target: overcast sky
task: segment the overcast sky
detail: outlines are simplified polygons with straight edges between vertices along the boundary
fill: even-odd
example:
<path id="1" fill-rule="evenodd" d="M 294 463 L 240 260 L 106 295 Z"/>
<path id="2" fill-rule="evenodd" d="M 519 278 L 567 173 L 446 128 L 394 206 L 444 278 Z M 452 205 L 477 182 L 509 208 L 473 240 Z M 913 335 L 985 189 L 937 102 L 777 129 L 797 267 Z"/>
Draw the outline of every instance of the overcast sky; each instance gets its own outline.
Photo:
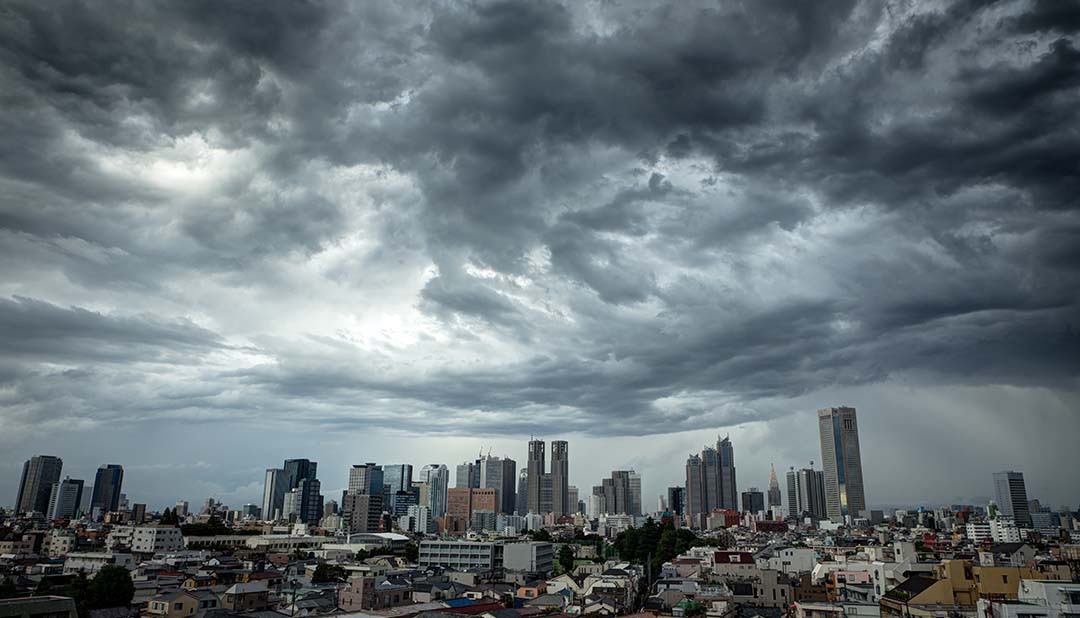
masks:
<path id="1" fill-rule="evenodd" d="M 986 500 L 994 470 L 1025 471 L 1030 495 L 1053 505 L 1080 503 L 1075 447 L 1080 425 L 1080 4 L 1066 0 L 999 2 L 678 2 L 660 7 L 621 1 L 553 3 L 351 2 L 52 2 L 4 1 L 0 17 L 0 504 L 12 505 L 23 460 L 36 453 L 61 456 L 65 473 L 91 481 L 98 464 L 122 463 L 128 497 L 152 507 L 213 496 L 235 505 L 261 498 L 263 469 L 292 456 L 317 459 L 326 494 L 340 493 L 352 462 L 459 463 L 484 447 L 524 462 L 528 435 L 570 441 L 571 479 L 585 494 L 609 470 L 633 466 L 643 473 L 647 508 L 666 486 L 682 482 L 686 454 L 731 433 L 741 489 L 767 485 L 770 462 L 780 471 L 820 460 L 814 409 L 843 403 L 858 407 L 868 502 L 878 505 Z"/>

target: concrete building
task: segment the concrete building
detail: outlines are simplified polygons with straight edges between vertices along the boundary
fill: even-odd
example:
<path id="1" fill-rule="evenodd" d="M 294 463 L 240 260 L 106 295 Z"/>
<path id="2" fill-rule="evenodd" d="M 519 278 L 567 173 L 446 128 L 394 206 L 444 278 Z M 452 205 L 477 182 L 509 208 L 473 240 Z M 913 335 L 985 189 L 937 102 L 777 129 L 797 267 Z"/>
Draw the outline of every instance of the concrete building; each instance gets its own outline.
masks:
<path id="1" fill-rule="evenodd" d="M 505 513 L 513 513 L 516 506 L 516 494 L 517 472 L 516 462 L 508 457 L 492 457 L 490 454 L 479 459 L 479 469 L 478 488 L 496 489 L 496 499 L 498 512 Z"/>
<path id="2" fill-rule="evenodd" d="M 1023 473 L 1012 471 L 1002 471 L 994 474 L 995 498 L 1001 516 L 1013 519 L 1019 527 L 1030 528 L 1032 521 Z"/>
<path id="3" fill-rule="evenodd" d="M 65 478 L 64 480 L 53 484 L 51 488 L 46 517 L 50 520 L 62 518 L 73 519 L 78 513 L 82 500 L 84 480 Z"/>
<path id="4" fill-rule="evenodd" d="M 345 530 L 350 533 L 369 533 L 380 532 L 382 525 L 383 501 L 383 494 L 362 493 L 358 494 L 347 492 L 343 498 L 342 509 L 342 517 Z"/>
<path id="5" fill-rule="evenodd" d="M 101 513 L 112 512 L 119 510 L 123 478 L 123 467 L 116 464 L 104 464 L 97 471 L 91 499 L 91 509 Z"/>
<path id="6" fill-rule="evenodd" d="M 545 576 L 551 573 L 553 569 L 555 556 L 554 547 L 551 543 L 531 541 L 529 542 L 509 543 L 504 546 L 503 553 L 503 565 L 505 570 L 523 573 Z"/>
<path id="7" fill-rule="evenodd" d="M 44 455 L 38 455 L 32 457 L 24 463 L 15 505 L 17 513 L 24 513 L 37 512 L 44 515 L 48 513 L 50 497 L 54 484 L 60 481 L 63 462 L 59 457 Z"/>
<path id="8" fill-rule="evenodd" d="M 819 432 L 824 476 L 827 517 L 834 522 L 842 522 L 855 517 L 866 508 L 866 504 L 860 452 L 856 409 L 849 407 L 832 407 L 818 410 Z"/>
<path id="9" fill-rule="evenodd" d="M 676 516 L 681 516 L 685 514 L 685 488 L 680 486 L 676 486 L 667 488 L 667 505 L 672 514 Z"/>
<path id="10" fill-rule="evenodd" d="M 515 507 L 515 513 L 519 515 L 525 515 L 528 511 L 528 470 L 522 469 L 519 474 Z"/>
<path id="11" fill-rule="evenodd" d="M 136 569 L 137 563 L 131 554 L 125 553 L 103 552 L 69 552 L 64 562 L 63 573 L 68 574 L 76 574 L 81 571 L 91 577 L 104 566 L 111 565 L 121 566 L 129 570 Z"/>
<path id="12" fill-rule="evenodd" d="M 78 618 L 78 611 L 74 600 L 68 597 L 54 596 L 28 596 L 15 598 L 0 599 L 0 618 Z"/>
<path id="13" fill-rule="evenodd" d="M 472 526 L 474 512 L 480 512 L 496 514 L 498 510 L 498 495 L 497 490 L 490 488 L 451 488 L 448 492 L 448 502 L 446 514 L 451 517 L 466 521 Z M 495 521 L 492 517 L 492 527 Z"/>
<path id="14" fill-rule="evenodd" d="M 456 570 L 475 569 L 491 572 L 501 570 L 503 566 L 503 545 L 494 542 L 426 540 L 420 543 L 418 563 L 421 567 L 440 566 Z"/>

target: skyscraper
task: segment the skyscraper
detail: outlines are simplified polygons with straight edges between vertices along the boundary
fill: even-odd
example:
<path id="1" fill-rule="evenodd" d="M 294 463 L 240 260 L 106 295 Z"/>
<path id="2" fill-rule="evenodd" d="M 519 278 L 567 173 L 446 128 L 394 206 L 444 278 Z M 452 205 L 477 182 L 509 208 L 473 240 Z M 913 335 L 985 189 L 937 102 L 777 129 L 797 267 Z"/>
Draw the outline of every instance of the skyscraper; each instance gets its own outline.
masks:
<path id="1" fill-rule="evenodd" d="M 413 467 L 411 464 L 389 464 L 383 466 L 383 483 L 388 487 L 387 493 L 393 494 L 399 491 L 410 491 L 412 483 Z"/>
<path id="2" fill-rule="evenodd" d="M 667 505 L 672 514 L 676 516 L 681 516 L 685 514 L 685 487 L 676 486 L 667 488 Z"/>
<path id="3" fill-rule="evenodd" d="M 637 516 L 643 515 L 642 498 L 642 482 L 641 475 L 634 470 L 630 470 L 629 479 L 630 496 L 628 502 L 629 514 Z"/>
<path id="4" fill-rule="evenodd" d="M 825 487 L 825 495 L 828 519 L 837 522 L 842 522 L 849 517 L 855 517 L 866 508 L 857 423 L 856 410 L 850 407 L 833 407 L 818 410 L 819 429 Z"/>
<path id="5" fill-rule="evenodd" d="M 281 468 L 266 469 L 262 507 L 262 515 L 263 519 L 272 521 L 280 517 L 283 511 L 285 494 L 289 490 L 285 476 L 285 470 Z"/>
<path id="6" fill-rule="evenodd" d="M 593 495 L 600 496 L 600 513 L 611 514 L 641 515 L 641 476 L 632 470 L 617 470 L 612 472 L 609 478 L 602 479 L 602 485 L 593 487 Z"/>
<path id="7" fill-rule="evenodd" d="M 519 474 L 516 499 L 515 510 L 516 514 L 523 515 L 528 511 L 528 492 L 529 488 L 528 477 L 528 473 L 527 469 L 522 469 Z"/>
<path id="8" fill-rule="evenodd" d="M 738 510 L 738 495 L 736 489 L 736 478 L 733 447 L 729 437 L 718 438 L 716 448 L 705 446 L 699 455 L 691 454 L 688 458 L 686 466 L 686 509 L 692 520 L 692 526 L 702 526 L 701 516 L 706 515 L 716 509 L 727 509 Z"/>
<path id="9" fill-rule="evenodd" d="M 324 503 L 321 493 L 321 484 L 317 479 L 317 462 L 313 462 L 307 459 L 291 459 L 285 460 L 283 468 L 285 481 L 288 488 L 285 501 L 290 508 L 283 508 L 283 512 L 287 510 L 296 515 L 297 520 L 312 525 L 317 524 L 322 517 Z"/>
<path id="10" fill-rule="evenodd" d="M 465 462 L 456 466 L 455 483 L 455 488 L 476 488 L 480 487 L 480 464 L 478 459 L 477 461 Z"/>
<path id="11" fill-rule="evenodd" d="M 811 467 L 799 470 L 791 469 L 788 474 L 789 502 L 789 517 L 796 520 L 809 516 L 819 520 L 828 517 L 826 498 L 826 485 L 824 471 L 814 470 L 811 463 Z"/>
<path id="12" fill-rule="evenodd" d="M 1023 473 L 1012 471 L 1004 471 L 993 474 L 995 489 L 995 495 L 997 506 L 1001 515 L 1007 517 L 1012 518 L 1018 527 L 1031 527 L 1032 520 Z"/>
<path id="13" fill-rule="evenodd" d="M 733 448 L 729 437 L 717 440 L 719 493 L 717 501 L 717 508 L 738 510 L 738 497 Z"/>
<path id="14" fill-rule="evenodd" d="M 65 478 L 64 480 L 53 484 L 51 489 L 47 517 L 50 521 L 60 518 L 74 518 L 78 512 L 82 499 L 84 480 Z"/>
<path id="15" fill-rule="evenodd" d="M 780 487 L 774 466 L 770 463 L 770 476 L 769 487 L 767 497 L 767 506 L 774 514 L 780 512 L 782 504 L 782 497 Z"/>
<path id="16" fill-rule="evenodd" d="M 503 513 L 513 513 L 516 505 L 516 491 L 517 473 L 516 462 L 508 457 L 493 457 L 489 454 L 480 458 L 478 467 L 479 471 L 478 488 L 496 488 L 497 500 L 496 498 L 497 511 Z"/>
<path id="17" fill-rule="evenodd" d="M 107 512 L 117 511 L 119 507 L 123 476 L 123 469 L 121 465 L 113 464 L 107 464 L 100 466 L 96 474 L 91 503 L 91 509 L 99 509 L 102 513 Z"/>
<path id="18" fill-rule="evenodd" d="M 353 465 L 350 469 L 347 493 L 358 495 L 367 494 L 376 494 L 383 495 L 385 487 L 385 480 L 383 468 L 373 463 Z"/>
<path id="19" fill-rule="evenodd" d="M 24 463 L 23 469 L 16 502 L 16 512 L 21 513 L 38 512 L 44 514 L 48 511 L 51 492 L 54 484 L 60 481 L 62 466 L 62 460 L 58 457 L 42 455 L 32 457 Z"/>
<path id="20" fill-rule="evenodd" d="M 557 440 L 551 442 L 552 453 L 551 460 L 552 504 L 551 510 L 558 517 L 569 515 L 571 511 L 568 491 L 569 483 L 568 444 L 566 441 Z"/>
<path id="21" fill-rule="evenodd" d="M 428 504 L 432 517 L 438 518 L 445 515 L 447 507 L 447 492 L 449 488 L 449 471 L 447 466 L 443 464 L 428 464 L 421 470 L 420 479 L 427 484 L 428 496 Z"/>
<path id="22" fill-rule="evenodd" d="M 742 493 L 741 498 L 741 503 L 742 511 L 756 514 L 765 510 L 765 494 L 755 487 L 752 487 Z"/>
<path id="23" fill-rule="evenodd" d="M 546 472 L 545 443 L 541 440 L 531 439 L 528 444 L 528 457 L 527 461 L 528 489 L 527 510 L 532 513 L 541 514 L 541 493 L 542 478 Z"/>

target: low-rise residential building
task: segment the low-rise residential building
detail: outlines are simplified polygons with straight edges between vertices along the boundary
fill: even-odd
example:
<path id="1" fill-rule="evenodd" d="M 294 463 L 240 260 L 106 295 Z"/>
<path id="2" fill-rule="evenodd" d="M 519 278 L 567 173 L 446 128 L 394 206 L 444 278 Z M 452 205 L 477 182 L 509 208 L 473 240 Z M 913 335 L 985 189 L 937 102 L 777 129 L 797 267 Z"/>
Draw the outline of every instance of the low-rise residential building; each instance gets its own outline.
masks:
<path id="1" fill-rule="evenodd" d="M 137 564 L 132 555 L 127 553 L 101 552 L 69 552 L 64 563 L 64 574 L 70 574 L 82 572 L 89 576 L 96 574 L 103 567 L 109 565 L 121 566 L 129 570 L 135 569 Z"/>
<path id="2" fill-rule="evenodd" d="M 203 589 L 187 590 L 181 589 L 160 594 L 150 599 L 147 605 L 147 613 L 156 616 L 167 618 L 187 618 L 220 608 L 220 602 L 217 596 L 211 589 Z"/>
<path id="3" fill-rule="evenodd" d="M 248 583 L 237 583 L 227 588 L 221 598 L 221 606 L 225 609 L 240 613 L 262 611 L 269 608 L 269 589 L 265 581 L 257 581 Z"/>

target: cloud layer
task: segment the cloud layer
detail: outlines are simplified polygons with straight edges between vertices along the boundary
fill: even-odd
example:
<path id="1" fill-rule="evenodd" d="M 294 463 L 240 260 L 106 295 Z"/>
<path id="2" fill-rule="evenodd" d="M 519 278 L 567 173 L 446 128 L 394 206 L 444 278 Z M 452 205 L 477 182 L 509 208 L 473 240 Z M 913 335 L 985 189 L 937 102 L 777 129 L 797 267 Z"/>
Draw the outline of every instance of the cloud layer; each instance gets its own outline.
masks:
<path id="1" fill-rule="evenodd" d="M 876 387 L 894 416 L 897 383 L 952 396 L 913 398 L 911 421 L 933 432 L 925 406 L 987 401 L 980 394 L 1003 388 L 1076 411 L 1080 360 L 1080 8 L 1075 3 L 1040 0 L 992 3 L 819 2 L 793 9 L 788 2 L 678 4 L 588 2 L 361 4 L 270 2 L 7 3 L 0 16 L 0 415 L 5 469 L 50 446 L 49 434 L 121 426 L 153 439 L 169 424 L 261 427 L 263 431 L 392 432 L 404 436 L 645 436 L 764 423 L 772 432 L 821 393 L 859 392 L 873 415 Z M 1080 487 L 1062 472 L 1054 499 L 1071 500 Z M 779 453 L 807 437 L 780 433 L 768 447 Z M 119 445 L 107 443 L 79 455 L 92 462 Z M 988 407 L 978 422 L 995 423 L 1011 411 Z M 1080 415 L 1066 416 L 1057 430 L 1080 431 Z M 972 456 L 972 475 L 983 466 L 1013 466 Z M 882 479 L 885 495 L 903 484 Z"/>

